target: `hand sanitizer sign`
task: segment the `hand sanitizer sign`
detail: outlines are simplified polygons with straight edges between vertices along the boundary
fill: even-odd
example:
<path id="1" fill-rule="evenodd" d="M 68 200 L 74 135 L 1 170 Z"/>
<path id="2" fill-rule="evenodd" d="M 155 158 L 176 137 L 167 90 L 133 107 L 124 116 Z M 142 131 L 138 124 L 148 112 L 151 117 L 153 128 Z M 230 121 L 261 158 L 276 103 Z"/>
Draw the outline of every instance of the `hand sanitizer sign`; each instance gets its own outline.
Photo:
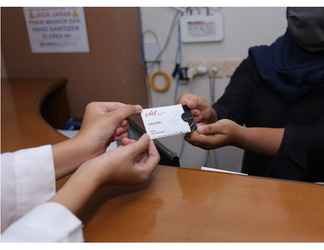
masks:
<path id="1" fill-rule="evenodd" d="M 83 8 L 77 7 L 58 8 L 54 7 L 45 8 L 41 7 L 27 7 L 23 9 L 32 52 L 35 53 L 71 53 L 82 52 L 84 53 L 89 52 L 89 47 L 84 12 Z"/>

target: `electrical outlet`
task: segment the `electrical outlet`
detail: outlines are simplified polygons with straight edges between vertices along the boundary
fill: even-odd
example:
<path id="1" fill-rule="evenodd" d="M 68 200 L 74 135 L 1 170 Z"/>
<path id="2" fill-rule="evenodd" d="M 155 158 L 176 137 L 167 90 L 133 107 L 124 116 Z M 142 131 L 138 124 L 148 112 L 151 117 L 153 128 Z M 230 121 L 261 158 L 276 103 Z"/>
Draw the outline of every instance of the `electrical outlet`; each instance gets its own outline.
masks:
<path id="1" fill-rule="evenodd" d="M 189 69 L 190 68 L 196 68 L 202 65 L 206 66 L 208 70 L 209 71 L 213 69 L 218 69 L 218 71 L 216 75 L 216 78 L 220 79 L 225 78 L 229 78 L 232 76 L 236 69 L 238 67 L 242 60 L 242 58 L 219 58 L 219 59 L 211 61 L 203 61 L 205 62 L 200 61 L 190 62 L 187 64 Z"/>
<path id="2" fill-rule="evenodd" d="M 216 78 L 230 78 L 233 74 L 236 69 L 241 62 L 243 60 L 240 58 L 221 58 L 214 61 L 211 61 L 207 63 L 209 69 L 215 68 L 215 67 L 219 69 L 218 73 L 216 76 Z"/>
<path id="3" fill-rule="evenodd" d="M 188 68 L 188 75 L 189 79 L 192 79 L 197 76 L 203 76 L 207 74 L 208 72 L 208 68 L 205 64 L 201 63 L 188 63 L 186 67 Z"/>
<path id="4" fill-rule="evenodd" d="M 224 65 L 224 61 L 220 60 L 215 60 L 217 61 L 208 62 L 207 65 L 210 72 L 212 69 L 216 69 L 217 67 L 218 71 L 215 77 L 216 78 L 220 79 L 225 77 L 224 73 L 223 72 Z"/>

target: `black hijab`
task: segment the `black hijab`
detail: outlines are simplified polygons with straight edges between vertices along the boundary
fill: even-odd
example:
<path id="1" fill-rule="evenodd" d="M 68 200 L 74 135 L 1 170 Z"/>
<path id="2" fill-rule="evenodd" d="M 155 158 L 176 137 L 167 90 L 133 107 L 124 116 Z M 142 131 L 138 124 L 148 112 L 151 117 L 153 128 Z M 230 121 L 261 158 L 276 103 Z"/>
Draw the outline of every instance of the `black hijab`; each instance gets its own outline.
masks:
<path id="1" fill-rule="evenodd" d="M 285 34 L 277 39 L 274 43 L 269 46 L 258 46 L 250 48 L 249 53 L 250 57 L 254 60 L 258 71 L 263 80 L 289 102 L 293 102 L 305 95 L 311 90 L 320 86 L 324 86 L 324 44 L 322 40 L 322 31 L 324 35 L 324 15 L 319 15 L 315 12 L 315 17 L 310 14 L 312 8 L 303 8 L 303 11 L 295 10 L 299 8 L 288 8 L 287 12 L 288 24 L 288 28 Z M 308 35 L 313 33 L 308 30 L 312 27 L 316 37 Z M 311 22 L 314 26 L 309 26 Z M 309 21 L 311 15 L 313 18 Z M 307 29 L 303 31 L 304 26 Z M 320 8 L 323 12 L 324 8 Z"/>

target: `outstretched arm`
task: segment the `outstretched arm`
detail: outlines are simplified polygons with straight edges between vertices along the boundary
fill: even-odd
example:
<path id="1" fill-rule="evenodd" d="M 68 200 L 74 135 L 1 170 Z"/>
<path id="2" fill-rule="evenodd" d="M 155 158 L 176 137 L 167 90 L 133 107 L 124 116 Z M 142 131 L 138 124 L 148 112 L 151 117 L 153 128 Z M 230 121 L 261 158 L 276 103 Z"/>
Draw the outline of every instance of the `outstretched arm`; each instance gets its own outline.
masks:
<path id="1" fill-rule="evenodd" d="M 77 215 L 91 196 L 98 188 L 104 184 L 130 185 L 139 184 L 148 180 L 160 159 L 159 154 L 152 140 L 147 135 L 143 135 L 138 141 L 129 143 L 130 139 L 125 138 L 121 141 L 124 145 L 112 151 L 107 152 L 81 165 L 79 169 L 72 175 L 68 181 L 58 192 L 51 201 L 59 203 Z"/>
<path id="2" fill-rule="evenodd" d="M 141 111 L 141 107 L 137 105 L 129 105 L 113 102 L 94 102 L 87 105 L 84 116 L 81 129 L 78 135 L 73 138 L 54 145 L 53 148 L 53 154 L 56 179 L 64 176 L 72 172 L 80 165 L 84 162 L 95 157 L 104 152 L 111 141 L 117 138 L 119 139 L 125 137 L 127 134 L 128 127 L 127 118 L 132 115 Z"/>
<path id="3" fill-rule="evenodd" d="M 210 149 L 217 148 L 228 145 L 234 145 L 246 150 L 252 151 L 271 156 L 276 154 L 280 147 L 282 140 L 284 132 L 284 128 L 249 128 L 241 126 L 230 120 L 224 119 L 211 124 L 198 127 L 198 131 L 193 133 L 188 136 L 191 141 L 195 141 L 195 145 L 203 148 Z"/>

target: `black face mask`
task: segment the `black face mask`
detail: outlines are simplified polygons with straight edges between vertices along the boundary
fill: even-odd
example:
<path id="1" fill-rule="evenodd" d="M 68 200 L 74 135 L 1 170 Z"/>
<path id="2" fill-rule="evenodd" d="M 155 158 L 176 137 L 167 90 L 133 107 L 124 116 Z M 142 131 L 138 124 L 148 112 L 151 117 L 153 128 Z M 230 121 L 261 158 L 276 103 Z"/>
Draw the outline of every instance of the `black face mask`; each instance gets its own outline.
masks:
<path id="1" fill-rule="evenodd" d="M 288 7 L 287 10 L 288 32 L 290 33 L 297 43 L 301 47 L 310 52 L 317 52 L 324 51 L 324 7 Z"/>

